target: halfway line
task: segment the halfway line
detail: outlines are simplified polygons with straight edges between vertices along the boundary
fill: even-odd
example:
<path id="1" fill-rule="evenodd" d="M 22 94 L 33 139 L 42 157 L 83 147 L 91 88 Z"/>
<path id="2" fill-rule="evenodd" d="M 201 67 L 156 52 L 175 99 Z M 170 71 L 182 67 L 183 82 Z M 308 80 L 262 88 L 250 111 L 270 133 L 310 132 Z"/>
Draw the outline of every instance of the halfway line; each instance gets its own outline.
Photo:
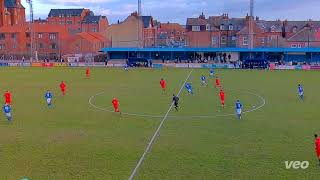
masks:
<path id="1" fill-rule="evenodd" d="M 168 110 L 161 122 L 151 139 L 146 148 L 144 152 L 138 162 L 131 175 L 128 180 L 133 180 L 133 179 L 137 173 L 137 172 L 141 165 L 147 154 L 150 150 L 155 140 L 159 133 L 159 132 L 168 116 L 173 107 L 174 103 L 172 101 L 171 105 Z M 187 82 L 191 75 L 193 71 L 193 69 L 192 69 L 185 80 L 180 89 L 177 95 L 179 97 L 186 82 Z"/>

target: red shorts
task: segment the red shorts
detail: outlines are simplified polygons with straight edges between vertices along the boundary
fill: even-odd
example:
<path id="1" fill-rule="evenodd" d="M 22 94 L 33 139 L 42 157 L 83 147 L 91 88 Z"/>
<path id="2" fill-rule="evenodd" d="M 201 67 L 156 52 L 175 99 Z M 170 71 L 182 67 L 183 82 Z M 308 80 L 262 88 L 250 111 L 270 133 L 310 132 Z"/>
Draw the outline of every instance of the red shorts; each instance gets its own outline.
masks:
<path id="1" fill-rule="evenodd" d="M 11 104 L 11 99 L 7 99 L 6 98 L 5 103 Z"/>
<path id="2" fill-rule="evenodd" d="M 320 157 L 320 149 L 316 149 L 316 154 L 319 159 Z"/>
<path id="3" fill-rule="evenodd" d="M 118 106 L 114 106 L 114 110 L 115 112 L 119 112 L 120 111 Z"/>
<path id="4" fill-rule="evenodd" d="M 162 89 L 166 89 L 166 86 L 162 86 L 161 85 Z"/>
<path id="5" fill-rule="evenodd" d="M 221 100 L 221 104 L 225 104 L 225 100 Z"/>
<path id="6" fill-rule="evenodd" d="M 65 89 L 61 89 L 62 92 L 65 92 L 67 90 Z"/>

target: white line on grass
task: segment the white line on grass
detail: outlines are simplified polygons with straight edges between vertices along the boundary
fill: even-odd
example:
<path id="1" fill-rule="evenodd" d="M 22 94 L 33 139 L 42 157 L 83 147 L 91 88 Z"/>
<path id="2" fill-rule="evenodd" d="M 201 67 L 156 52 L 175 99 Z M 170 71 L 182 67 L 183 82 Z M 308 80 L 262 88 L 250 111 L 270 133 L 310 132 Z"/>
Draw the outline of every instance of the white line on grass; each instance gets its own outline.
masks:
<path id="1" fill-rule="evenodd" d="M 208 115 L 198 115 L 180 116 L 169 116 L 166 118 L 182 119 L 186 120 L 187 119 L 192 119 L 199 118 L 197 119 L 206 118 L 204 119 L 209 118 L 224 117 L 235 116 L 235 113 L 229 113 L 231 114 L 226 114 Z M 260 110 L 262 108 L 266 105 L 266 99 L 260 95 L 258 94 L 256 94 L 248 90 L 244 91 L 242 91 L 255 96 L 259 98 L 262 102 L 262 104 L 261 105 L 257 105 L 255 108 L 244 111 L 243 114 L 245 114 Z M 88 102 L 92 107 L 101 111 L 105 111 L 107 112 L 114 113 L 113 109 L 112 111 L 111 108 L 112 106 L 105 108 L 96 106 L 92 101 L 96 96 L 106 93 L 105 92 L 101 92 L 97 94 L 92 96 L 91 96 Z M 164 116 L 158 115 L 141 114 L 133 113 L 128 113 L 122 112 L 123 115 L 134 116 L 148 118 L 161 118 Z"/>
<path id="2" fill-rule="evenodd" d="M 147 154 L 150 150 L 163 125 L 173 107 L 174 103 L 172 102 L 170 107 L 169 108 L 167 112 L 163 118 L 157 129 L 152 137 L 145 150 L 135 167 L 131 174 L 129 178 L 129 180 L 133 180 L 133 179 L 137 173 L 137 172 L 141 165 Z M 186 82 L 187 82 L 191 75 L 193 71 L 193 69 L 192 69 L 185 80 L 180 89 L 177 95 L 179 97 Z"/>

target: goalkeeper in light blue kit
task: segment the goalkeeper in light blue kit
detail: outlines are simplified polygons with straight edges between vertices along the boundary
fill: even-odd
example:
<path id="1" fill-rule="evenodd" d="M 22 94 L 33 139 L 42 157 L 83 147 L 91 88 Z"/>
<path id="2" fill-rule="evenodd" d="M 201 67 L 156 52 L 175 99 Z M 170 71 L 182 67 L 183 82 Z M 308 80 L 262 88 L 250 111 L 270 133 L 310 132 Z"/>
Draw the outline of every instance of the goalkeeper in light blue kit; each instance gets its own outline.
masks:
<path id="1" fill-rule="evenodd" d="M 3 107 L 3 111 L 9 123 L 13 122 L 12 121 L 11 106 L 10 105 L 6 103 Z"/>
<path id="2" fill-rule="evenodd" d="M 47 90 L 47 92 L 45 94 L 46 101 L 49 108 L 53 107 L 52 106 L 52 101 L 53 95 L 51 91 Z"/>
<path id="3" fill-rule="evenodd" d="M 201 85 L 203 86 L 207 86 L 208 85 L 206 79 L 206 78 L 203 74 L 200 79 L 201 79 Z"/>
<path id="4" fill-rule="evenodd" d="M 242 105 L 240 101 L 238 100 L 237 99 L 236 106 L 236 112 L 238 119 L 242 119 Z"/>
<path id="5" fill-rule="evenodd" d="M 187 83 L 186 82 L 185 87 L 187 90 L 189 94 L 193 95 L 193 91 L 191 83 Z"/>
<path id="6" fill-rule="evenodd" d="M 301 101 L 304 101 L 304 90 L 301 84 L 299 84 L 298 87 L 298 91 L 299 97 Z"/>

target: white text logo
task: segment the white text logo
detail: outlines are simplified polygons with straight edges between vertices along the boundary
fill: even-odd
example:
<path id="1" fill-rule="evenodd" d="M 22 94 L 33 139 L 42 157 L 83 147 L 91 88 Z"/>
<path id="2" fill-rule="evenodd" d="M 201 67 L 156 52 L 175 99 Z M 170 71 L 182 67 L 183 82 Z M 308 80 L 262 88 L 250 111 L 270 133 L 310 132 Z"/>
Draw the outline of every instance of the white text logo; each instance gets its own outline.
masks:
<path id="1" fill-rule="evenodd" d="M 309 166 L 309 162 L 307 161 L 285 161 L 285 165 L 286 169 L 297 169 L 295 170 L 300 169 L 307 169 Z"/>

